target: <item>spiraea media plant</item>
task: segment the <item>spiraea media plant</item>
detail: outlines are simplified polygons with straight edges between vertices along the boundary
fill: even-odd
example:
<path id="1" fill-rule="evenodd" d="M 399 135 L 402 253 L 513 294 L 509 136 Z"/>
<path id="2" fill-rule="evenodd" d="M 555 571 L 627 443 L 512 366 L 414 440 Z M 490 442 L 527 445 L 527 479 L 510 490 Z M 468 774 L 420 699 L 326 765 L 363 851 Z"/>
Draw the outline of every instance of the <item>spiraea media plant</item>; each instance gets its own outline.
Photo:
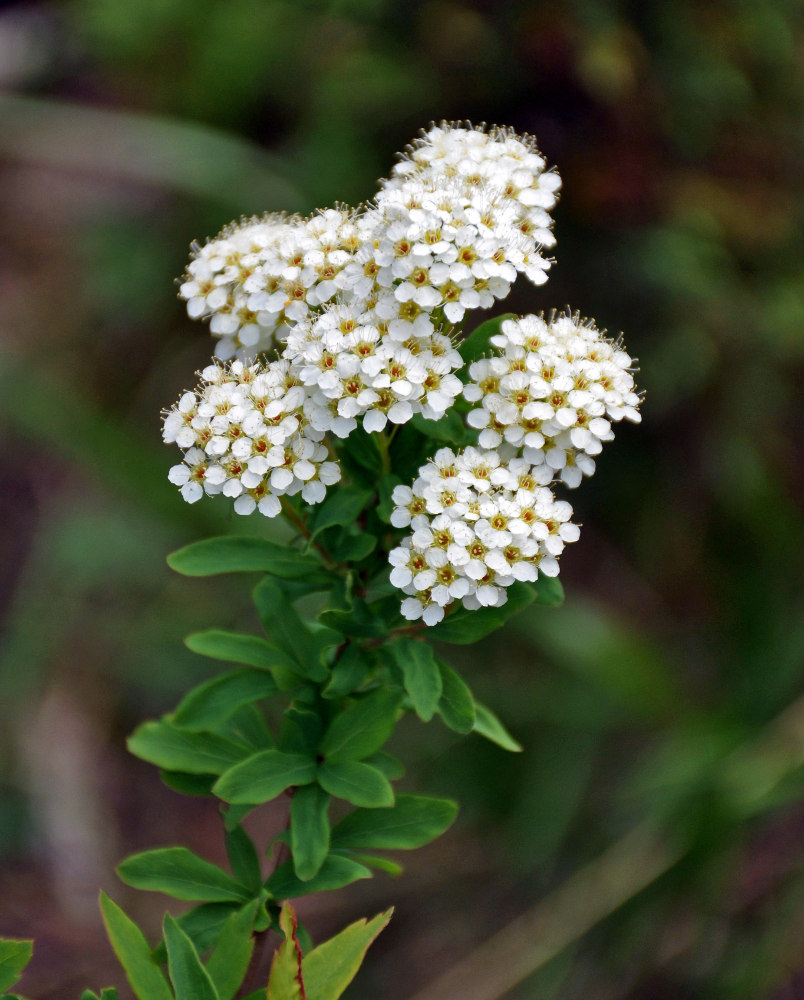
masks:
<path id="1" fill-rule="evenodd" d="M 168 475 L 185 501 L 227 503 L 252 522 L 252 532 L 195 542 L 169 557 L 172 568 L 191 577 L 245 570 L 263 574 L 252 596 L 268 637 L 210 628 L 187 637 L 192 651 L 235 665 L 190 691 L 172 714 L 140 726 L 128 743 L 133 753 L 157 765 L 170 788 L 219 800 L 230 872 L 179 846 L 147 851 L 127 859 L 117 869 L 124 882 L 195 904 L 177 919 L 166 915 L 163 939 L 153 951 L 132 921 L 105 895 L 101 904 L 112 944 L 140 1000 L 262 998 L 273 1000 L 337 1000 L 391 912 L 355 924 L 315 948 L 287 900 L 345 886 L 379 871 L 400 871 L 397 861 L 374 852 L 417 848 L 445 832 L 458 810 L 450 800 L 394 791 L 404 765 L 384 748 L 401 716 L 412 711 L 425 723 L 436 717 L 458 734 L 476 733 L 512 751 L 521 748 L 430 643 L 473 644 L 529 606 L 557 604 L 563 596 L 558 577 L 561 551 L 580 536 L 567 495 L 591 475 L 616 422 L 640 420 L 632 360 L 621 345 L 573 310 L 475 320 L 505 297 L 519 277 L 542 286 L 552 268 L 552 217 L 562 183 L 530 138 L 505 129 L 446 123 L 430 128 L 403 153 L 373 199 L 357 209 L 339 206 L 304 217 L 270 214 L 233 223 L 203 245 L 195 245 L 179 290 L 191 318 L 209 321 L 216 357 L 164 417 L 164 440 L 181 451 Z M 272 843 L 255 845 L 242 823 L 255 808 L 279 797 L 286 801 L 287 827 Z M 265 531 L 263 518 L 285 520 L 282 530 Z"/>

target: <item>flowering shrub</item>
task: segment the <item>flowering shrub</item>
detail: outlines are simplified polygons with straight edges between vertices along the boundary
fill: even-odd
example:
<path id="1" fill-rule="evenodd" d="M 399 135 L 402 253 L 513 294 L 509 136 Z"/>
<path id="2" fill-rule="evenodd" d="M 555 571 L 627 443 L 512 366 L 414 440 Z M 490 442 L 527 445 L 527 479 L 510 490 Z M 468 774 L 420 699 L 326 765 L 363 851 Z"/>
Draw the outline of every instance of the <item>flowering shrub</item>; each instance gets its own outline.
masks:
<path id="1" fill-rule="evenodd" d="M 415 848 L 444 833 L 458 810 L 450 800 L 394 792 L 404 765 L 383 748 L 406 710 L 428 723 L 436 715 L 457 734 L 476 732 L 510 750 L 520 749 L 491 710 L 476 702 L 464 680 L 424 640 L 471 644 L 530 604 L 554 605 L 562 599 L 558 561 L 565 545 L 579 539 L 570 504 L 551 488 L 578 488 L 620 420 L 640 420 L 631 357 L 578 313 L 498 317 L 462 333 L 468 315 L 506 297 L 519 274 L 539 286 L 548 279 L 553 209 L 561 183 L 532 140 L 503 129 L 441 124 L 414 142 L 370 203 L 356 210 L 338 206 L 304 218 L 273 214 L 229 226 L 193 254 L 180 290 L 191 317 L 208 320 L 218 356 L 165 415 L 163 437 L 183 453 L 168 475 L 189 504 L 221 493 L 239 514 L 286 518 L 295 535 L 286 546 L 259 536 L 231 536 L 198 542 L 172 555 L 171 567 L 192 577 L 236 571 L 264 573 L 253 598 L 268 638 L 210 628 L 186 639 L 195 652 L 236 665 L 190 691 L 172 714 L 141 725 L 128 742 L 132 752 L 161 768 L 164 782 L 181 793 L 214 797 L 220 804 L 231 873 L 178 846 L 151 850 L 126 859 L 117 869 L 124 882 L 197 904 L 177 919 L 166 916 L 163 941 L 153 953 L 134 924 L 107 896 L 101 901 L 109 937 L 140 1000 L 265 998 L 261 948 L 271 930 L 280 935 L 267 986 L 268 1000 L 337 1000 L 391 913 L 356 924 L 314 949 L 287 900 L 370 877 L 373 869 L 398 871 L 397 863 L 373 852 Z M 282 796 L 288 804 L 287 829 L 269 845 L 270 872 L 242 824 L 253 808 Z M 271 726 L 258 704 L 268 699 L 282 708 L 280 725 Z M 294 603 L 303 596 L 315 619 L 305 619 Z M 331 824 L 331 800 L 340 800 L 337 823 Z"/>

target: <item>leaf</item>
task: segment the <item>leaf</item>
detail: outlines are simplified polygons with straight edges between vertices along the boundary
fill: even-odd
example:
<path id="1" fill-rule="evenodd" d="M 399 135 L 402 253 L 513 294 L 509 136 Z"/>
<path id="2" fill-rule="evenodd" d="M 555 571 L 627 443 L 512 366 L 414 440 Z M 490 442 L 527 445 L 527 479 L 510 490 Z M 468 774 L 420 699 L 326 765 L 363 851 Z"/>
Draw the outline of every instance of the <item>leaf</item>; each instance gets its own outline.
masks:
<path id="1" fill-rule="evenodd" d="M 355 565 L 361 562 L 369 556 L 377 546 L 377 539 L 374 535 L 367 532 L 355 532 L 347 530 L 330 528 L 323 535 L 325 546 L 335 561 Z"/>
<path id="2" fill-rule="evenodd" d="M 304 883 L 294 874 L 292 862 L 288 862 L 280 866 L 267 881 L 266 887 L 273 897 L 278 900 L 294 898 L 321 891 L 328 891 L 338 889 L 359 880 L 371 877 L 371 871 L 365 866 L 351 859 L 331 854 L 326 859 L 316 876 Z"/>
<path id="3" fill-rule="evenodd" d="M 420 433 L 431 440 L 442 442 L 455 446 L 462 447 L 467 443 L 468 434 L 462 418 L 457 409 L 453 408 L 437 421 L 426 419 L 421 413 L 414 415 L 411 421 L 412 426 Z"/>
<path id="4" fill-rule="evenodd" d="M 291 704 L 284 714 L 279 742 L 281 751 L 289 753 L 297 753 L 311 757 L 316 757 L 323 732 L 323 722 L 318 713 L 298 701 Z"/>
<path id="5" fill-rule="evenodd" d="M 387 648 L 395 659 L 402 672 L 405 689 L 410 697 L 417 715 L 426 722 L 431 720 L 438 705 L 442 691 L 442 676 L 432 648 L 425 642 L 408 637 L 402 638 Z"/>
<path id="6" fill-rule="evenodd" d="M 100 903 L 102 914 L 108 937 L 115 953 L 138 1000 L 174 1000 L 173 993 L 151 953 L 151 949 L 139 928 L 105 893 L 101 892 Z"/>
<path id="7" fill-rule="evenodd" d="M 302 956 L 297 937 L 297 919 L 294 911 L 289 903 L 284 903 L 280 913 L 280 926 L 285 936 L 285 940 L 277 950 L 272 963 L 267 991 L 267 1000 L 302 1000 Z"/>
<path id="8" fill-rule="evenodd" d="M 310 630 L 277 584 L 268 577 L 255 587 L 253 595 L 259 616 L 267 632 L 274 640 L 295 662 L 297 672 L 307 679 L 319 682 L 327 679 L 328 671 L 322 662 L 322 655 L 325 649 L 340 642 L 342 638 L 328 629 Z"/>
<path id="9" fill-rule="evenodd" d="M 221 1000 L 232 1000 L 246 975 L 254 948 L 254 941 L 252 931 L 259 900 L 255 900 L 231 915 L 224 924 L 214 950 L 206 965 L 206 970 L 216 989 Z"/>
<path id="10" fill-rule="evenodd" d="M 236 826 L 225 834 L 226 851 L 233 874 L 239 881 L 253 892 L 258 893 L 262 886 L 262 876 L 259 859 L 253 842 L 241 826 Z"/>
<path id="11" fill-rule="evenodd" d="M 256 754 L 236 765 L 222 775 L 213 788 L 214 793 L 225 801 L 235 804 L 257 805 L 272 799 L 289 787 L 308 784 L 315 778 L 316 764 L 312 759 L 300 754 L 284 753 L 276 749 L 269 749 Z"/>
<path id="12" fill-rule="evenodd" d="M 128 748 L 134 755 L 169 771 L 178 771 L 193 774 L 221 774 L 248 755 L 247 748 L 215 734 L 209 733 L 197 733 L 175 727 L 167 718 L 160 721 L 150 721 L 139 726 L 127 741 Z"/>
<path id="13" fill-rule="evenodd" d="M 339 699 L 353 693 L 363 684 L 370 674 L 372 667 L 372 662 L 366 651 L 354 643 L 349 643 L 343 650 L 333 666 L 330 679 L 322 691 L 323 697 L 329 699 Z"/>
<path id="14" fill-rule="evenodd" d="M 190 774 L 182 772 L 160 769 L 160 776 L 164 784 L 169 788 L 183 795 L 203 797 L 212 795 L 212 787 L 216 779 L 216 775 Z"/>
<path id="15" fill-rule="evenodd" d="M 438 707 L 438 711 L 446 725 L 451 729 L 462 734 L 467 734 L 473 730 L 476 719 L 476 712 L 474 699 L 470 690 L 461 677 L 444 662 L 439 660 L 438 664 L 442 681 L 442 692 Z"/>
<path id="16" fill-rule="evenodd" d="M 215 629 L 189 634 L 184 641 L 186 646 L 194 652 L 215 659 L 257 667 L 275 672 L 277 668 L 295 670 L 297 666 L 294 660 L 286 653 L 260 636 Z"/>
<path id="17" fill-rule="evenodd" d="M 373 497 L 373 491 L 350 485 L 331 492 L 325 501 L 317 507 L 309 522 L 310 541 L 323 530 L 332 526 L 348 526 L 354 524 Z"/>
<path id="18" fill-rule="evenodd" d="M 291 802 L 290 821 L 291 845 L 295 873 L 301 881 L 308 881 L 318 873 L 327 856 L 329 848 L 330 829 L 328 815 L 330 796 L 315 783 L 297 790 Z"/>
<path id="19" fill-rule="evenodd" d="M 473 610 L 460 607 L 448 615 L 446 619 L 428 630 L 428 637 L 437 641 L 458 644 L 471 644 L 493 633 L 515 614 L 535 601 L 537 593 L 536 585 L 523 582 L 516 582 L 506 590 L 507 602 L 501 607 L 485 607 Z"/>
<path id="20" fill-rule="evenodd" d="M 350 435 L 346 440 L 338 443 L 341 454 L 348 469 L 355 472 L 370 485 L 376 483 L 382 473 L 383 461 L 379 448 L 379 435 L 364 433 L 361 428 Z"/>
<path id="21" fill-rule="evenodd" d="M 182 900 L 212 902 L 243 901 L 248 900 L 250 895 L 248 888 L 217 866 L 200 858 L 187 848 L 180 846 L 151 850 L 132 855 L 119 864 L 116 870 L 120 878 L 127 884 L 139 889 L 162 892 Z"/>
<path id="22" fill-rule="evenodd" d="M 0 939 L 0 990 L 7 990 L 18 982 L 24 969 L 32 957 L 33 949 L 33 940 Z"/>
<path id="23" fill-rule="evenodd" d="M 313 950 L 302 960 L 302 971 L 307 1000 L 337 1000 L 352 981 L 364 959 L 367 949 L 389 922 L 394 909 L 390 909 L 368 921 L 362 919 L 350 925 L 346 929 Z"/>
<path id="24" fill-rule="evenodd" d="M 373 808 L 390 807 L 394 801 L 394 793 L 391 784 L 382 772 L 367 764 L 356 761 L 331 762 L 326 761 L 318 767 L 317 782 L 330 794 L 358 806 Z"/>
<path id="25" fill-rule="evenodd" d="M 254 703 L 247 703 L 240 706 L 218 726 L 218 731 L 221 735 L 245 746 L 249 754 L 275 747 L 275 741 L 264 715 Z"/>
<path id="26" fill-rule="evenodd" d="M 558 606 L 564 603 L 565 595 L 562 583 L 558 577 L 550 577 L 540 574 L 535 584 L 530 584 L 536 591 L 535 604 L 550 607 Z"/>
<path id="27" fill-rule="evenodd" d="M 370 867 L 384 872 L 392 877 L 397 877 L 404 873 L 404 869 L 402 865 L 390 859 L 360 853 L 351 855 L 354 859 Z"/>
<path id="28" fill-rule="evenodd" d="M 476 717 L 474 731 L 506 750 L 513 752 L 520 752 L 524 749 L 521 744 L 513 738 L 496 715 L 490 709 L 475 701 Z"/>
<path id="29" fill-rule="evenodd" d="M 391 754 L 383 751 L 379 751 L 365 758 L 363 762 L 370 765 L 378 770 L 391 780 L 395 780 L 404 776 L 405 772 L 405 766 L 398 758 Z"/>
<path id="30" fill-rule="evenodd" d="M 499 334 L 504 321 L 515 318 L 515 314 L 507 313 L 488 320 L 481 324 L 458 346 L 458 350 L 466 365 L 492 352 L 494 348 L 490 343 L 490 337 Z"/>
<path id="31" fill-rule="evenodd" d="M 321 752 L 329 762 L 362 759 L 380 749 L 389 737 L 395 725 L 397 711 L 401 698 L 400 693 L 379 689 L 354 702 L 333 719 L 321 743 Z"/>
<path id="32" fill-rule="evenodd" d="M 319 614 L 319 621 L 326 626 L 336 630 L 347 636 L 359 638 L 379 638 L 386 635 L 388 631 L 386 624 L 372 612 L 363 598 L 354 598 L 350 607 L 341 609 L 326 609 Z"/>
<path id="33" fill-rule="evenodd" d="M 183 728 L 198 730 L 214 728 L 243 705 L 268 697 L 279 692 L 271 673 L 253 667 L 222 674 L 198 686 L 189 692 L 180 703 L 173 716 L 175 724 Z"/>
<path id="34" fill-rule="evenodd" d="M 208 973 L 202 964 L 192 942 L 173 917 L 167 914 L 164 921 L 164 936 L 167 950 L 169 974 L 176 993 L 176 1000 L 220 1000 L 218 993 Z"/>
<path id="35" fill-rule="evenodd" d="M 454 822 L 458 809 L 457 804 L 451 800 L 417 795 L 398 795 L 392 808 L 379 810 L 371 809 L 356 809 L 337 824 L 331 833 L 331 848 L 410 849 L 422 846 L 442 835 Z"/>
<path id="36" fill-rule="evenodd" d="M 220 536 L 191 543 L 168 556 L 168 565 L 175 571 L 188 576 L 206 576 L 234 572 L 264 572 L 283 579 L 321 579 L 324 584 L 330 579 L 319 559 L 313 555 L 287 545 L 283 545 L 255 536 Z"/>

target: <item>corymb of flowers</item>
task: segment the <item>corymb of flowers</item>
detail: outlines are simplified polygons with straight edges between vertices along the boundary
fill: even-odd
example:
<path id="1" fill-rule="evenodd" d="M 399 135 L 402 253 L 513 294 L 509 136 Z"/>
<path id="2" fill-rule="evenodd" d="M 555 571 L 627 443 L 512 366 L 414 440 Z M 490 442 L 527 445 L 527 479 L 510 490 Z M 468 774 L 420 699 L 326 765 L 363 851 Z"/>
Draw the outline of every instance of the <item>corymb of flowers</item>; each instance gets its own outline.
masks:
<path id="1" fill-rule="evenodd" d="M 483 323 L 467 337 L 462 330 L 470 314 L 506 297 L 520 274 L 537 286 L 546 282 L 553 260 L 545 253 L 555 245 L 551 216 L 562 182 L 530 138 L 504 128 L 441 123 L 413 142 L 371 202 L 356 209 L 341 206 L 304 217 L 272 214 L 231 224 L 203 246 L 196 245 L 179 291 L 191 318 L 207 319 L 216 342 L 216 359 L 164 417 L 164 441 L 179 445 L 184 457 L 168 474 L 188 503 L 219 493 L 232 500 L 236 514 L 285 515 L 329 567 L 346 562 L 361 596 L 388 597 L 388 583 L 402 593 L 401 615 L 434 626 L 452 609 L 503 605 L 514 582 L 558 575 L 561 550 L 580 535 L 569 502 L 554 497 L 552 486 L 573 489 L 594 472 L 596 460 L 619 420 L 640 421 L 633 361 L 624 348 L 575 312 L 500 317 Z"/>

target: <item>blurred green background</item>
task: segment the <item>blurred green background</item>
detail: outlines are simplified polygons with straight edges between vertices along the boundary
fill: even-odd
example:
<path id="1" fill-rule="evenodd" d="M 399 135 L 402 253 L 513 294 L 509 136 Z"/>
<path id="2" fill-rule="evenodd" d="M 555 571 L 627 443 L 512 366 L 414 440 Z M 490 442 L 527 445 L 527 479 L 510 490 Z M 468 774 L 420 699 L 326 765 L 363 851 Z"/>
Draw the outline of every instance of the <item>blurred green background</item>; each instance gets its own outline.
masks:
<path id="1" fill-rule="evenodd" d="M 399 882 L 383 876 L 300 908 L 315 937 L 395 902 L 398 912 L 348 996 L 397 1000 L 619 1000 L 796 998 L 804 996 L 804 708 L 803 409 L 799 390 L 804 374 L 804 25 L 798 0 L 685 0 L 656 4 L 607 0 L 225 0 L 72 0 L 4 5 L 0 15 L 0 123 L 2 259 L 0 402 L 1 621 L 0 934 L 37 936 L 37 952 L 21 990 L 42 1000 L 58 1000 L 123 979 L 102 936 L 95 898 L 101 885 L 156 933 L 163 902 L 121 887 L 111 866 L 130 850 L 181 842 L 218 861 L 222 846 L 214 807 L 161 788 L 155 770 L 126 755 L 123 737 L 142 719 L 166 710 L 211 667 L 181 646 L 182 635 L 205 626 L 249 627 L 248 579 L 185 580 L 168 571 L 163 557 L 181 544 L 217 531 L 271 530 L 212 504 L 189 508 L 165 478 L 174 456 L 159 444 L 159 416 L 212 353 L 206 327 L 188 322 L 174 292 L 190 244 L 239 215 L 367 200 L 400 149 L 433 118 L 485 120 L 533 133 L 566 182 L 557 215 L 557 264 L 543 289 L 519 284 L 505 308 L 524 313 L 569 304 L 625 337 L 647 391 L 642 427 L 621 427 L 593 479 L 571 497 L 585 530 L 562 559 L 566 606 L 525 612 L 492 642 L 445 652 L 526 746 L 519 756 L 410 721 L 396 748 L 412 764 L 404 788 L 453 795 L 463 804 L 459 823 L 439 842 L 412 855 Z M 462 961 L 467 982 L 436 979 Z"/>

